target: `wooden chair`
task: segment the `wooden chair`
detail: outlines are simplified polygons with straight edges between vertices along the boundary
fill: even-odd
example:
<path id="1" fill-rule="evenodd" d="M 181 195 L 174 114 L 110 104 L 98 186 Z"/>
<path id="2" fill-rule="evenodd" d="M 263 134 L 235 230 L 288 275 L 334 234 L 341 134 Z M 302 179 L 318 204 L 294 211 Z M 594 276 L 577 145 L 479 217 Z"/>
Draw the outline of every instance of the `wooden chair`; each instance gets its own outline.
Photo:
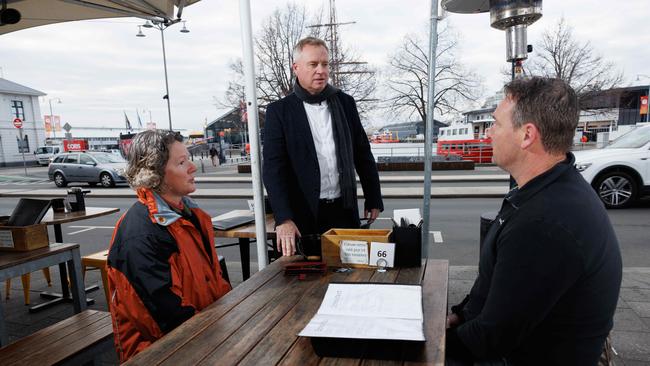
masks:
<path id="1" fill-rule="evenodd" d="M 27 273 L 29 274 L 22 275 L 21 278 L 23 289 L 25 305 L 29 305 L 30 303 L 31 274 Z M 43 274 L 47 281 L 48 287 L 51 287 L 51 277 L 50 272 L 48 267 L 42 269 Z M 7 301 L 10 297 L 11 283 L 11 279 L 7 279 L 5 284 L 6 294 Z"/>
<path id="2" fill-rule="evenodd" d="M 5 346 L 0 349 L 0 365 L 58 365 L 62 364 L 73 365 L 81 365 L 90 362 L 97 363 L 99 354 L 113 348 L 112 325 L 111 317 L 108 312 L 92 310 L 86 310 L 82 312 Z"/>
<path id="3" fill-rule="evenodd" d="M 108 250 L 102 251 L 85 256 L 83 256 L 81 260 L 82 266 L 82 274 L 85 276 L 86 269 L 90 267 L 94 268 L 98 268 L 100 271 L 107 304 L 110 305 L 110 296 L 108 291 L 107 278 L 107 271 L 106 266 L 107 262 Z M 225 258 L 222 256 L 218 256 L 219 261 L 223 274 L 224 278 L 229 282 L 229 276 L 226 265 Z"/>
<path id="4" fill-rule="evenodd" d="M 82 268 L 82 274 L 85 278 L 86 269 L 90 267 L 99 269 L 101 274 L 102 282 L 107 303 L 109 306 L 110 302 L 109 299 L 110 299 L 107 282 L 107 272 L 106 267 L 108 252 L 108 250 L 105 250 L 85 256 L 83 256 L 81 260 Z"/>

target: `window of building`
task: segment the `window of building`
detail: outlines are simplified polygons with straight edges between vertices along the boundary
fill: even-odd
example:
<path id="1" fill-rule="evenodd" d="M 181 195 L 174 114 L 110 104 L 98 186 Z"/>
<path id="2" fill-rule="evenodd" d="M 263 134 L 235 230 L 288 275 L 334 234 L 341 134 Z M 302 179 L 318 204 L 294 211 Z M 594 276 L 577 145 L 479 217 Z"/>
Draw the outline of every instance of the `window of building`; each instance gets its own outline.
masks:
<path id="1" fill-rule="evenodd" d="M 11 108 L 12 114 L 15 118 L 19 118 L 24 121 L 25 120 L 23 102 L 21 101 L 20 101 L 15 100 L 11 101 Z"/>
<path id="2" fill-rule="evenodd" d="M 30 152 L 29 147 L 29 143 L 28 136 L 26 135 L 24 135 L 22 141 L 17 135 L 16 137 L 18 148 L 18 152 L 21 153 L 28 153 Z"/>

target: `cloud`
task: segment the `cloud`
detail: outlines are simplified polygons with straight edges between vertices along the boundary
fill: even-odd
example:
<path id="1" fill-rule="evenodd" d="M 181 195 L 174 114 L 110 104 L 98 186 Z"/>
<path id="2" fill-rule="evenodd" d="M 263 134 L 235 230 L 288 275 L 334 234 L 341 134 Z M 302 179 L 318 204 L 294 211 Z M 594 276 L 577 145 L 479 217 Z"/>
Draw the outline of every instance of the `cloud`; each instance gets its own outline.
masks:
<path id="1" fill-rule="evenodd" d="M 142 20 L 130 18 L 72 22 L 30 29 L 0 36 L 0 64 L 5 78 L 48 93 L 48 98 L 59 97 L 63 103 L 52 107 L 69 123 L 106 125 L 123 123 L 122 110 L 146 109 L 152 111 L 152 119 L 162 125 L 167 124 L 161 44 L 159 30 L 143 28 L 146 38 L 134 37 Z M 170 93 L 175 127 L 190 129 L 200 129 L 205 119 L 212 120 L 224 112 L 213 105 L 213 96 L 222 97 L 231 76 L 227 63 L 242 55 L 239 2 L 230 0 L 204 0 L 186 8 L 183 15 L 190 33 L 179 33 L 182 24 L 174 25 L 165 31 Z M 625 72 L 631 82 L 638 73 L 650 74 L 647 68 L 650 57 L 647 34 L 647 0 L 628 0 L 618 3 L 602 0 L 592 0 L 587 7 L 583 0 L 544 1 L 543 17 L 529 28 L 528 41 L 534 45 L 543 30 L 554 25 L 563 15 L 581 41 L 591 41 L 596 50 Z M 340 36 L 344 43 L 353 47 L 360 57 L 379 70 L 384 70 L 389 55 L 399 44 L 406 33 L 413 32 L 427 33 L 430 12 L 429 1 L 415 0 L 350 0 L 337 2 L 337 21 L 357 23 L 339 27 Z M 489 14 L 464 15 L 451 13 L 447 20 L 461 36 L 461 61 L 484 78 L 486 93 L 491 94 L 503 85 L 501 69 L 508 66 L 505 60 L 505 35 L 489 26 Z M 252 31 L 257 31 L 266 17 L 276 8 L 284 6 L 287 2 L 278 0 L 252 0 Z M 297 1 L 312 10 L 327 6 L 327 1 Z M 49 109 L 45 100 L 41 105 L 42 115 Z"/>

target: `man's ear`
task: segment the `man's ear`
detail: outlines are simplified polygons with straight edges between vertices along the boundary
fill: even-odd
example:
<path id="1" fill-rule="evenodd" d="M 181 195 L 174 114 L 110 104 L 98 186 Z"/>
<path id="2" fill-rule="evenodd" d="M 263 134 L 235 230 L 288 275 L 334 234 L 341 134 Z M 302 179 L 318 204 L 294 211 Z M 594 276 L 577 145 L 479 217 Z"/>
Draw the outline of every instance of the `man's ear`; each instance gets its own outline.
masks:
<path id="1" fill-rule="evenodd" d="M 296 65 L 298 64 L 294 62 L 292 65 L 292 69 L 294 73 L 296 73 L 298 65 Z"/>
<path id="2" fill-rule="evenodd" d="M 521 145 L 520 145 L 522 149 L 528 149 L 532 145 L 539 141 L 541 143 L 540 137 L 541 138 L 540 132 L 534 124 L 529 122 L 530 123 L 525 123 L 521 126 L 520 130 L 521 134 Z"/>

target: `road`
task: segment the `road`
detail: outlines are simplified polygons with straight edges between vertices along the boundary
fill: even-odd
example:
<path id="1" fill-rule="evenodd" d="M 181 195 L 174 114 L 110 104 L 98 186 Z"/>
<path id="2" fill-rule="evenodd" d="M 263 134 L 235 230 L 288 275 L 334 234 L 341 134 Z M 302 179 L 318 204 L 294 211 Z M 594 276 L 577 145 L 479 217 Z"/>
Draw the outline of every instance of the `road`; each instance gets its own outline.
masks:
<path id="1" fill-rule="evenodd" d="M 430 230 L 436 232 L 429 250 L 430 257 L 449 259 L 451 265 L 476 265 L 478 261 L 479 221 L 480 215 L 485 212 L 499 210 L 501 199 L 433 199 L 431 205 Z M 619 239 L 623 256 L 624 267 L 650 267 L 650 243 L 648 239 L 648 223 L 650 223 L 650 201 L 645 201 L 636 207 L 623 210 L 612 210 L 608 212 Z M 118 207 L 122 212 L 108 216 L 63 225 L 64 241 L 81 243 L 82 254 L 89 254 L 107 248 L 110 241 L 113 226 L 121 214 L 133 203 L 133 199 L 125 198 L 93 198 L 86 201 L 87 206 Z M 197 199 L 198 204 L 211 215 L 215 216 L 234 209 L 247 209 L 247 204 L 245 199 Z M 421 207 L 421 200 L 413 199 L 390 199 L 385 201 L 386 210 L 380 217 L 389 219 L 393 209 Z M 19 198 L 3 197 L 0 201 L 0 214 L 9 215 Z M 234 247 L 220 249 L 220 254 L 225 256 L 228 261 L 239 261 L 238 249 Z M 390 228 L 390 221 L 385 219 L 373 224 L 373 228 Z M 252 257 L 255 257 L 255 249 L 251 248 Z M 219 243 L 226 243 L 225 239 L 219 239 Z M 50 238 L 54 237 L 51 231 Z"/>

